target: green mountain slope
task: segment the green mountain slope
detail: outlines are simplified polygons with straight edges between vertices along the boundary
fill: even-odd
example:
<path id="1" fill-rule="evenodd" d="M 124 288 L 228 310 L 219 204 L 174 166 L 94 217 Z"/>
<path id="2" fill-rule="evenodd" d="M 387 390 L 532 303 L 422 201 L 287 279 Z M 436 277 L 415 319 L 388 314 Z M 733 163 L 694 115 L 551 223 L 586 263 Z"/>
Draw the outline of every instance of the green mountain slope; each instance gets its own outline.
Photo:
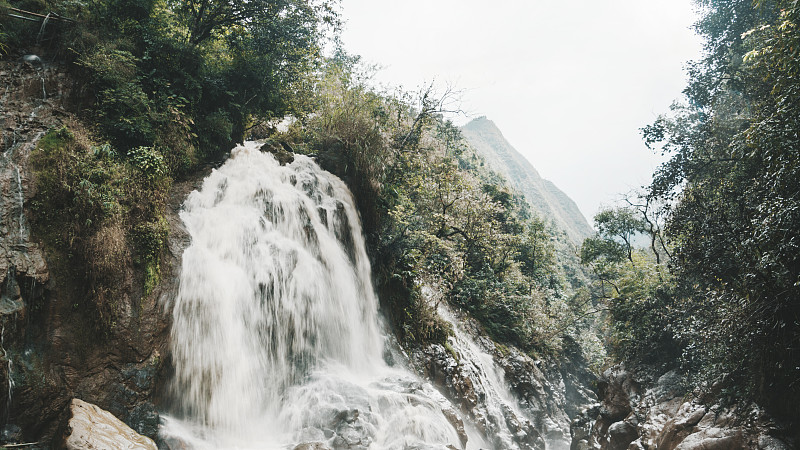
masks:
<path id="1" fill-rule="evenodd" d="M 551 182 L 542 178 L 533 166 L 508 142 L 494 123 L 485 117 L 479 117 L 465 125 L 460 129 L 467 140 L 486 161 L 492 169 L 504 176 L 514 188 L 520 191 L 534 210 L 543 217 L 554 222 L 556 226 L 564 231 L 572 242 L 578 245 L 587 237 L 593 234 L 593 230 L 572 199 Z"/>

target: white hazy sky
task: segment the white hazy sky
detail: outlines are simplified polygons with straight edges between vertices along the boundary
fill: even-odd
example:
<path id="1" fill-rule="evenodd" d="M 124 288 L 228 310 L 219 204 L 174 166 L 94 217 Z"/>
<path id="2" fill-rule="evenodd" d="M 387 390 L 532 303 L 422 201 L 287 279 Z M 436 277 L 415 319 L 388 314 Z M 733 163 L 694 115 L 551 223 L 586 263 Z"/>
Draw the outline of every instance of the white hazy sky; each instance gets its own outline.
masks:
<path id="1" fill-rule="evenodd" d="M 652 121 L 680 97 L 686 80 L 684 64 L 700 55 L 700 41 L 689 28 L 696 19 L 692 0 L 492 0 L 342 0 L 342 12 L 346 23 L 341 40 L 348 51 L 383 67 L 376 77 L 379 82 L 412 90 L 433 80 L 463 90 L 461 106 L 470 116 L 453 119 L 458 125 L 482 114 L 494 121 L 512 145 L 528 159 L 544 178 L 549 179 L 573 199 L 590 222 L 601 205 L 611 205 L 623 194 L 647 183 L 660 158 L 645 147 L 638 130 Z"/>

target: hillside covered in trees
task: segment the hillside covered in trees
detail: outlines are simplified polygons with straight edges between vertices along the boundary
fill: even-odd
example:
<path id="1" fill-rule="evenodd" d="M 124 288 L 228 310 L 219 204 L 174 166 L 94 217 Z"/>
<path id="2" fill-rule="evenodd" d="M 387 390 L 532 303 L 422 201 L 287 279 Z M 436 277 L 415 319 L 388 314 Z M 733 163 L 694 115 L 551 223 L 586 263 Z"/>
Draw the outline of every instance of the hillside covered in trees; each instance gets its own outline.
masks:
<path id="1" fill-rule="evenodd" d="M 724 399 L 736 403 L 756 402 L 790 422 L 789 429 L 797 429 L 800 410 L 800 256 L 798 251 L 800 184 L 800 105 L 798 91 L 800 63 L 800 7 L 796 1 L 729 1 L 698 1 L 703 16 L 695 28 L 705 40 L 705 58 L 690 65 L 685 99 L 642 131 L 647 146 L 668 156 L 639 196 L 630 198 L 625 206 L 604 211 L 594 218 L 598 234 L 584 242 L 580 256 L 596 273 L 593 296 L 606 299 L 610 312 L 611 333 L 609 344 L 619 359 L 681 368 L 692 386 L 714 387 Z M 640 233 L 650 238 L 650 249 L 634 249 L 631 238 Z"/>
<path id="2" fill-rule="evenodd" d="M 486 117 L 479 117 L 469 122 L 460 129 L 467 140 L 487 162 L 491 169 L 503 176 L 524 195 L 534 211 L 551 220 L 559 230 L 564 230 L 572 242 L 579 243 L 592 234 L 593 230 L 573 200 L 551 182 L 542 178 L 532 164 L 509 143 L 494 123 Z"/>
<path id="3" fill-rule="evenodd" d="M 514 346 L 530 356 L 555 363 L 584 353 L 598 370 L 619 361 L 680 372 L 685 392 L 703 388 L 730 404 L 758 403 L 793 430 L 800 415 L 800 112 L 798 84 L 800 65 L 800 7 L 797 1 L 697 0 L 702 16 L 696 30 L 706 39 L 705 58 L 690 64 L 686 100 L 642 130 L 645 144 L 669 157 L 638 196 L 595 216 L 595 232 L 576 249 L 566 242 L 591 234 L 573 204 L 506 148 L 492 156 L 481 144 L 504 147 L 499 137 L 474 123 L 460 129 L 447 119 L 456 98 L 431 86 L 416 92 L 386 91 L 371 83 L 372 69 L 342 48 L 333 49 L 341 18 L 337 2 L 321 0 L 189 1 L 155 0 L 48 1 L 0 1 L 0 53 L 11 74 L 23 73 L 47 94 L 47 79 L 56 66 L 67 82 L 57 105 L 42 98 L 40 106 L 52 109 L 45 130 L 22 129 L 22 115 L 4 115 L 4 168 L 15 169 L 21 210 L 4 229 L 20 229 L 29 221 L 31 240 L 44 249 L 52 275 L 67 301 L 56 308 L 52 288 L 9 264 L 2 295 L 38 303 L 22 319 L 4 314 L 4 323 L 23 331 L 3 335 L 4 380 L 28 396 L 6 395 L 5 422 L 13 417 L 32 439 L 55 433 L 65 395 L 48 376 L 69 371 L 68 395 L 90 393 L 98 386 L 79 379 L 99 376 L 97 367 L 73 369 L 104 352 L 148 366 L 147 401 L 157 395 L 151 382 L 171 370 L 159 352 L 130 355 L 114 346 L 132 340 L 131 318 L 152 310 L 170 273 L 170 199 L 175 187 L 222 163 L 236 143 L 256 139 L 280 159 L 305 153 L 345 181 L 353 194 L 363 225 L 382 313 L 406 351 L 434 344 L 446 347 L 455 330 L 438 312 L 443 304 L 466 313 L 506 356 Z M 74 356 L 39 342 L 60 335 L 49 326 L 72 327 L 78 339 Z M 22 165 L 18 139 L 36 135 Z M 650 241 L 649 249 L 635 247 L 642 234 Z M 36 184 L 25 199 L 22 182 Z M 592 275 L 586 281 L 578 257 Z M 125 371 L 125 384 L 139 380 Z M 534 196 L 531 184 L 545 191 Z M 28 165 L 32 176 L 19 176 Z"/>

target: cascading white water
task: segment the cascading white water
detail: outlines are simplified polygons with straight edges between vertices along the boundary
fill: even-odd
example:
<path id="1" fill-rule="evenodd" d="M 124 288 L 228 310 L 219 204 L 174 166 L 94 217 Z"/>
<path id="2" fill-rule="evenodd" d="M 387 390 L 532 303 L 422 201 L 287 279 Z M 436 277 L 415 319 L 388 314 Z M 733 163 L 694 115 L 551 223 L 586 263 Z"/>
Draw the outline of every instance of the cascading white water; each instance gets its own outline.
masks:
<path id="1" fill-rule="evenodd" d="M 472 381 L 473 387 L 482 400 L 482 408 L 474 412 L 478 417 L 473 418 L 491 437 L 495 446 L 499 448 L 510 449 L 531 448 L 538 434 L 529 418 L 520 409 L 516 399 L 505 382 L 503 373 L 492 357 L 478 346 L 469 334 L 465 332 L 451 311 L 441 303 L 438 309 L 439 316 L 452 325 L 455 334 L 448 339 L 449 345 L 462 363 L 462 370 Z"/>
<path id="2" fill-rule="evenodd" d="M 260 153 L 256 143 L 248 143 L 233 150 L 229 160 L 205 180 L 201 189 L 188 196 L 181 216 L 193 241 L 184 253 L 179 293 L 173 305 L 172 350 L 175 372 L 173 390 L 181 419 L 167 417 L 161 436 L 177 438 L 194 448 L 289 448 L 302 442 L 323 442 L 334 448 L 444 448 L 448 445 L 464 447 L 452 422 L 460 420 L 440 393 L 402 368 L 389 368 L 382 358 L 383 343 L 374 291 L 357 213 L 347 186 L 306 157 L 298 155 L 292 164 L 281 167 L 271 155 Z"/>
<path id="3" fill-rule="evenodd" d="M 9 416 L 14 388 L 15 384 L 13 380 L 13 370 L 12 361 L 8 354 L 8 352 L 5 348 L 5 325 L 4 322 L 0 328 L 0 350 L 2 353 L 2 358 L 7 361 L 7 376 L 8 380 L 7 387 L 7 397 L 4 412 L 4 416 L 7 420 Z"/>
<path id="4" fill-rule="evenodd" d="M 19 237 L 20 241 L 26 240 L 26 233 L 24 209 L 24 198 L 22 181 L 20 171 L 18 165 L 11 163 L 15 171 L 17 184 L 17 197 L 19 208 Z"/>
<path id="5" fill-rule="evenodd" d="M 494 359 L 462 326 L 455 314 L 444 304 L 439 304 L 437 311 L 440 317 L 452 325 L 453 335 L 448 338 L 449 345 L 459 361 L 462 375 L 470 379 L 472 387 L 481 400 L 481 405 L 471 412 L 473 421 L 484 430 L 492 446 L 504 449 L 518 449 L 545 448 L 549 450 L 567 450 L 571 447 L 568 439 L 564 438 L 563 428 L 541 412 L 536 413 L 521 406 L 519 400 L 511 390 L 505 379 L 505 372 Z M 423 286 L 423 294 L 432 296 L 432 289 Z M 567 436 L 569 431 L 567 422 Z"/>
<path id="6" fill-rule="evenodd" d="M 13 161 L 15 151 L 19 146 L 14 143 L 7 151 L 3 153 L 3 158 L 6 166 L 0 170 L 7 171 L 14 171 L 12 176 L 7 175 L 4 177 L 15 182 L 15 203 L 12 207 L 17 210 L 18 224 L 17 230 L 18 230 L 17 242 L 24 242 L 26 239 L 26 221 L 24 213 L 24 198 L 23 185 L 20 171 L 18 165 Z M 9 189 L 13 188 L 9 184 Z"/>

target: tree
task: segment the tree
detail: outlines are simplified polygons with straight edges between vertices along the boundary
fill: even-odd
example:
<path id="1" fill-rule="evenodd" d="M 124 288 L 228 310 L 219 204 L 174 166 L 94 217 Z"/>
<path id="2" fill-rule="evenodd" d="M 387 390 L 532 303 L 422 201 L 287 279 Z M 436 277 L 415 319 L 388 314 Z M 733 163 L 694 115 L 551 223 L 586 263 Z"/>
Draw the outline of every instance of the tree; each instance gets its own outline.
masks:
<path id="1" fill-rule="evenodd" d="M 616 253 L 624 253 L 629 261 L 633 262 L 632 252 L 634 247 L 633 240 L 637 234 L 644 233 L 647 229 L 646 223 L 633 208 L 607 208 L 600 211 L 595 217 L 595 225 L 597 229 L 597 238 L 604 241 L 610 255 Z M 616 250 L 611 248 L 616 246 Z"/>
<path id="2" fill-rule="evenodd" d="M 674 289 L 665 264 L 659 259 L 655 246 L 648 249 L 634 247 L 633 240 L 636 235 L 651 232 L 655 227 L 654 219 L 645 214 L 649 209 L 633 206 L 639 204 L 629 199 L 628 206 L 604 209 L 595 216 L 596 235 L 585 239 L 580 250 L 581 263 L 592 268 L 593 278 L 589 288 L 591 302 L 601 307 L 610 321 L 610 331 L 606 337 L 611 352 L 620 359 L 657 365 L 670 364 L 680 353 L 680 347 L 676 345 L 673 323 L 675 318 L 672 312 L 677 300 L 674 295 Z"/>
<path id="3" fill-rule="evenodd" d="M 248 0 L 244 1 L 226 0 L 201 0 L 171 1 L 170 8 L 181 14 L 187 31 L 187 40 L 190 45 L 196 46 L 227 31 L 241 27 L 252 32 L 259 29 L 264 33 L 271 35 L 273 45 L 279 45 L 283 42 L 292 41 L 292 33 L 303 34 L 309 29 L 315 31 L 320 22 L 333 26 L 338 26 L 338 18 L 334 9 L 335 5 L 333 1 L 284 0 Z"/>
<path id="4" fill-rule="evenodd" d="M 682 358 L 709 380 L 724 380 L 739 399 L 757 400 L 781 416 L 800 417 L 800 370 L 794 362 L 800 357 L 800 173 L 800 107 L 797 101 L 800 84 L 798 76 L 800 7 L 795 1 L 723 2 L 700 2 L 709 9 L 698 27 L 707 38 L 707 56 L 703 63 L 695 66 L 687 93 L 691 104 L 674 108 L 672 117 L 664 117 L 643 131 L 648 146 L 658 144 L 670 158 L 655 174 L 648 196 L 667 205 L 668 213 L 665 233 L 674 245 L 671 263 L 678 285 L 687 299 L 681 306 L 688 320 L 676 331 L 687 344 Z"/>

